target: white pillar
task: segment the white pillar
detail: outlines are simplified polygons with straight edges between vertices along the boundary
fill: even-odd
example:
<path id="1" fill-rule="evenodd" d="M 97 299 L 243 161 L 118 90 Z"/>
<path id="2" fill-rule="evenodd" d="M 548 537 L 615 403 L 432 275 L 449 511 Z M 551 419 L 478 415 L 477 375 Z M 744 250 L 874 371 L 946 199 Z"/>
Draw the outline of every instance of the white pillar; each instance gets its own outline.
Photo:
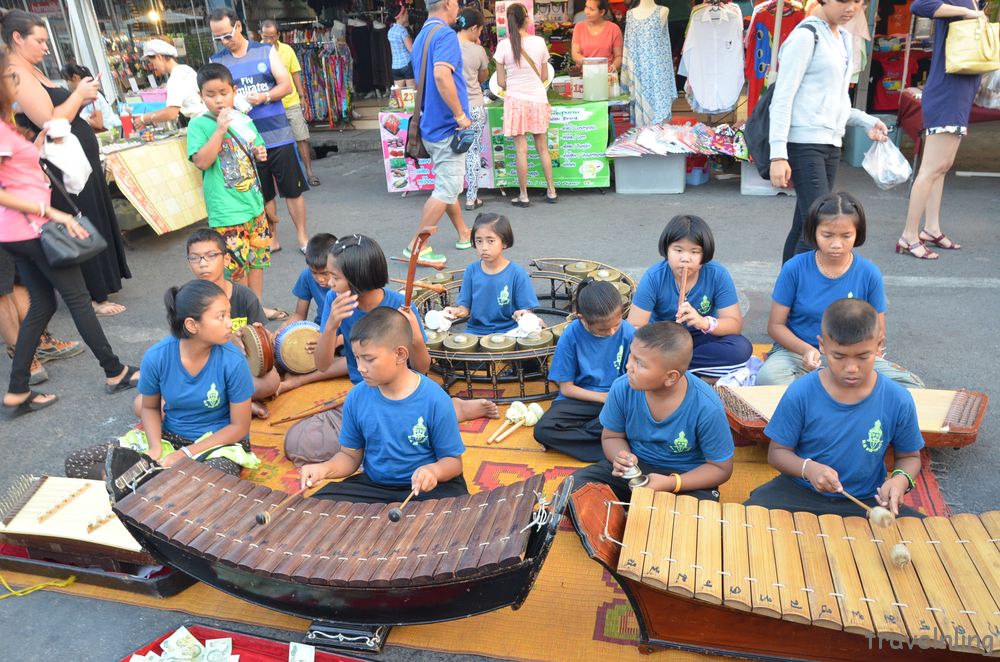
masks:
<path id="1" fill-rule="evenodd" d="M 67 15 L 69 20 L 72 41 L 78 62 L 89 68 L 96 75 L 100 74 L 102 90 L 106 98 L 110 100 L 117 98 L 117 91 L 103 44 L 100 28 L 92 0 L 70 0 L 66 2 Z"/>

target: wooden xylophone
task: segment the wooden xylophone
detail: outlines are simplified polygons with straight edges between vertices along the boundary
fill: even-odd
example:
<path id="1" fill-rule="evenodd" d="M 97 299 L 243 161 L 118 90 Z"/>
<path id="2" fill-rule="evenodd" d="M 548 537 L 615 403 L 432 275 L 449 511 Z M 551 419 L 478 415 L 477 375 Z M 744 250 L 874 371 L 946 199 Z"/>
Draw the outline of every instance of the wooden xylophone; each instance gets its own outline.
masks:
<path id="1" fill-rule="evenodd" d="M 389 521 L 388 511 L 399 504 L 358 504 L 296 496 L 279 510 L 274 508 L 289 495 L 228 475 L 184 457 L 166 471 L 148 466 L 140 474 L 129 469 L 110 475 L 115 511 L 133 534 L 159 558 L 185 572 L 242 598 L 304 617 L 367 624 L 435 622 L 522 602 L 554 535 L 557 517 L 535 504 L 545 478 L 541 474 L 521 483 L 463 497 L 410 503 L 399 523 Z M 269 511 L 271 523 L 260 527 L 255 515 Z M 135 490 L 120 487 L 131 482 Z"/>
<path id="2" fill-rule="evenodd" d="M 985 414 L 989 398 L 985 393 L 966 390 L 908 389 L 915 401 L 921 431 L 927 447 L 963 447 L 975 442 Z M 737 441 L 742 440 L 755 443 L 769 443 L 763 431 L 788 385 L 738 387 L 716 386 L 716 390 L 724 404 L 728 421 Z"/>
<path id="3" fill-rule="evenodd" d="M 571 509 L 575 525 L 590 555 L 610 569 L 628 594 L 639 620 L 643 643 L 732 654 L 779 658 L 853 660 L 902 654 L 911 659 L 954 659 L 957 652 L 997 655 L 1000 649 L 1000 512 L 926 518 L 899 518 L 892 527 L 872 527 L 864 517 L 820 516 L 703 500 L 640 488 L 634 489 L 627 514 L 606 486 L 588 485 L 572 496 Z M 908 546 L 913 562 L 898 568 L 889 552 L 900 541 Z"/>

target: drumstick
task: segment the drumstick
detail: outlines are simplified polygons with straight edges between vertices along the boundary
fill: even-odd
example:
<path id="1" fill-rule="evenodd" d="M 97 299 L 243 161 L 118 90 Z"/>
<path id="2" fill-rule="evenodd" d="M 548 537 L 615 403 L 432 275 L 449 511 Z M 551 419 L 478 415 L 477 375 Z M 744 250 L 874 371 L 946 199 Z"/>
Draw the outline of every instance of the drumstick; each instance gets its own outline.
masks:
<path id="1" fill-rule="evenodd" d="M 416 490 L 411 490 L 410 494 L 406 498 L 400 505 L 398 508 L 393 508 L 389 510 L 388 515 L 389 520 L 393 522 L 399 522 L 402 517 L 402 510 L 407 504 L 416 494 Z"/>
<path id="2" fill-rule="evenodd" d="M 272 425 L 277 425 L 301 419 L 331 410 L 342 405 L 347 396 L 345 391 L 334 398 L 296 414 L 279 419 L 270 423 Z"/>
<path id="3" fill-rule="evenodd" d="M 869 520 L 879 526 L 887 527 L 893 525 L 894 517 L 889 510 L 880 506 L 872 507 L 869 506 L 842 489 L 840 493 L 862 508 L 867 511 Z"/>
<path id="4" fill-rule="evenodd" d="M 441 271 L 445 269 L 447 265 L 443 263 L 434 263 L 418 260 L 416 264 L 422 267 L 429 267 L 439 271 Z M 409 259 L 396 256 L 392 256 L 388 259 L 398 262 L 409 263 Z"/>
<path id="5" fill-rule="evenodd" d="M 686 290 L 687 273 L 688 273 L 687 267 L 682 267 L 682 278 L 680 288 L 678 303 L 678 312 L 685 300 Z"/>
<path id="6" fill-rule="evenodd" d="M 271 512 L 267 510 L 262 510 L 255 515 L 255 519 L 258 525 L 264 526 L 271 522 Z M 304 492 L 305 488 L 302 488 L 290 494 L 273 508 L 275 511 L 279 511 L 285 506 L 294 498 L 300 495 Z"/>
<path id="7" fill-rule="evenodd" d="M 442 285 L 438 284 L 427 283 L 422 281 L 416 281 L 412 284 L 416 287 L 432 291 L 436 293 L 441 294 L 446 292 L 446 287 Z M 407 282 L 403 279 L 391 278 L 390 281 L 396 283 L 404 284 Z"/>
<path id="8" fill-rule="evenodd" d="M 523 418 L 512 425 L 508 430 L 495 439 L 496 443 L 500 443 L 514 432 L 525 424 L 525 420 Z"/>
<path id="9" fill-rule="evenodd" d="M 487 443 L 492 443 L 501 432 L 511 423 L 509 419 L 505 419 L 502 423 L 487 440 Z"/>
<path id="10" fill-rule="evenodd" d="M 424 228 L 419 231 L 412 247 L 404 290 L 404 307 L 408 307 L 411 305 L 416 268 L 420 253 L 424 245 L 434 230 L 433 228 Z"/>

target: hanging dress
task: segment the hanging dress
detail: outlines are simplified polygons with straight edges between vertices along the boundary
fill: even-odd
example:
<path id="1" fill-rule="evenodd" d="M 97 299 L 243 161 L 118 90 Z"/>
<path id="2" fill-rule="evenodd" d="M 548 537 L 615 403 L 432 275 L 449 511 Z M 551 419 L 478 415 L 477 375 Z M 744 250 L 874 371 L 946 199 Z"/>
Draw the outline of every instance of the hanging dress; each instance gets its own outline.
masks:
<path id="1" fill-rule="evenodd" d="M 678 98 L 668 26 L 668 9 L 659 7 L 645 18 L 636 18 L 636 9 L 629 10 L 627 14 L 622 67 L 622 81 L 633 101 L 633 120 L 636 126 L 643 126 L 671 119 L 673 101 Z"/>

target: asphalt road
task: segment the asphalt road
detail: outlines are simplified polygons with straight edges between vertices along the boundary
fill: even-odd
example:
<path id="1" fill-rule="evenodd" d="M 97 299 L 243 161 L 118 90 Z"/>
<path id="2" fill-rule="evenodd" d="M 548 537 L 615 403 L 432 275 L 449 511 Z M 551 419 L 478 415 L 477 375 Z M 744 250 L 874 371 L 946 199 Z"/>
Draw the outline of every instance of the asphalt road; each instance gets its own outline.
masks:
<path id="1" fill-rule="evenodd" d="M 1000 395 L 998 322 L 1000 318 L 1000 190 L 995 179 L 948 177 L 944 206 L 945 230 L 966 246 L 959 252 L 945 252 L 937 263 L 893 255 L 891 250 L 902 228 L 907 189 L 879 191 L 863 170 L 843 166 L 838 186 L 859 196 L 868 209 L 868 243 L 858 251 L 876 263 L 884 273 L 889 304 L 887 319 L 889 357 L 921 375 L 930 387 L 972 389 Z M 716 259 L 729 268 L 749 307 L 745 333 L 753 342 L 766 342 L 765 326 L 770 292 L 779 268 L 781 248 L 794 207 L 793 197 L 741 197 L 738 180 L 716 181 L 675 196 L 623 196 L 593 191 L 561 192 L 560 204 L 517 209 L 493 192 L 484 192 L 485 210 L 506 213 L 514 225 L 516 243 L 508 255 L 521 263 L 542 256 L 590 257 L 611 263 L 637 278 L 658 259 L 656 241 L 665 222 L 677 213 L 697 213 L 710 223 L 717 239 Z M 1 603 L 0 660 L 72 659 L 79 662 L 115 659 L 187 619 L 184 614 L 132 607 L 42 592 Z M 43 389 L 60 395 L 61 401 L 45 412 L 0 423 L 0 446 L 3 450 L 0 485 L 6 485 L 18 474 L 62 473 L 65 454 L 121 433 L 134 421 L 129 407 L 133 394 L 105 395 L 98 366 L 89 353 L 47 365 L 51 378 Z M 388 254 L 400 254 L 418 220 L 424 194 L 404 198 L 386 193 L 381 162 L 374 153 L 332 155 L 315 163 L 323 185 L 308 194 L 309 232 L 328 231 L 338 235 L 360 232 L 376 237 Z M 128 307 L 127 313 L 102 321 L 115 349 L 125 361 L 138 364 L 144 349 L 167 334 L 161 296 L 166 287 L 189 279 L 183 247 L 186 231 L 159 237 L 143 229 L 131 235 L 128 256 L 134 277 L 114 299 Z M 995 478 L 1000 409 L 995 403 L 987 413 L 977 444 L 961 450 L 934 450 L 933 462 L 946 499 L 956 512 L 979 512 L 1000 507 Z M 287 248 L 276 256 L 265 278 L 265 304 L 293 307 L 290 287 L 304 263 L 294 248 L 294 234 L 284 209 L 280 237 Z M 451 267 L 465 266 L 474 256 L 451 248 L 455 235 L 445 220 L 433 246 L 449 256 Z M 78 337 L 64 308 L 54 318 L 51 330 L 63 339 Z M 386 659 L 437 659 L 448 656 L 395 648 Z M 405 264 L 391 264 L 392 276 L 404 278 Z M 1000 169 L 995 150 L 988 157 L 987 169 Z M 7 379 L 10 363 L 0 359 L 0 378 Z"/>

